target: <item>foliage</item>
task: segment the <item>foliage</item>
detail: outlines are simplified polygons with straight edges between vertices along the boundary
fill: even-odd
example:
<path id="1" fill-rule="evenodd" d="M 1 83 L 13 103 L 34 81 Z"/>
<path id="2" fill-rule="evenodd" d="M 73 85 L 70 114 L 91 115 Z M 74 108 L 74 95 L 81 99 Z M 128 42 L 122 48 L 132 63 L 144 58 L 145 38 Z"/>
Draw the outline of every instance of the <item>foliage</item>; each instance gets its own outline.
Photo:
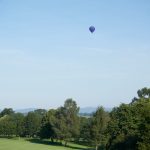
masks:
<path id="1" fill-rule="evenodd" d="M 134 98 L 134 102 L 133 100 L 132 103 L 128 104 L 122 104 L 118 107 L 113 109 L 111 113 L 110 114 L 111 119 L 109 123 L 108 128 L 109 140 L 107 144 L 107 149 L 114 150 L 131 150 L 135 149 L 142 150 L 148 150 L 150 147 L 149 140 L 150 142 L 150 100 L 149 96 L 150 94 L 150 90 L 146 88 L 142 88 L 144 89 L 138 90 L 138 98 Z"/>
<path id="2" fill-rule="evenodd" d="M 92 143 L 96 148 L 96 150 L 98 149 L 98 146 L 103 145 L 105 144 L 106 140 L 106 136 L 105 134 L 109 119 L 109 114 L 106 112 L 105 112 L 103 107 L 99 107 L 95 113 L 94 113 L 91 124 L 90 129 L 90 139 Z"/>
<path id="3" fill-rule="evenodd" d="M 25 118 L 24 125 L 25 130 L 24 135 L 30 137 L 35 137 L 37 134 L 40 128 L 41 121 L 39 117 L 36 113 L 33 112 L 29 112 Z"/>
<path id="4" fill-rule="evenodd" d="M 118 107 L 113 108 L 113 110 L 109 113 L 105 111 L 103 107 L 98 107 L 97 111 L 92 115 L 87 117 L 79 116 L 79 108 L 74 100 L 68 98 L 64 103 L 64 105 L 56 109 L 50 109 L 48 112 L 44 109 L 38 109 L 33 112 L 29 112 L 26 116 L 20 113 L 15 113 L 12 108 L 5 108 L 0 114 L 0 136 L 10 136 L 35 137 L 43 139 L 51 139 L 51 142 L 54 143 L 54 139 L 60 142 L 65 141 L 65 147 L 69 141 L 74 141 L 92 146 L 96 149 L 117 150 L 149 150 L 150 148 L 150 92 L 150 88 L 144 88 L 137 91 L 138 96 L 133 99 L 131 103 L 127 104 L 122 104 Z"/>
<path id="5" fill-rule="evenodd" d="M 10 136 L 15 134 L 16 129 L 16 125 L 12 117 L 7 115 L 6 115 L 1 118 L 0 119 L 0 135 L 5 136 Z"/>
<path id="6" fill-rule="evenodd" d="M 2 111 L 0 114 L 0 117 L 2 117 L 6 115 L 10 115 L 14 114 L 14 112 L 12 108 L 6 108 L 3 110 Z"/>

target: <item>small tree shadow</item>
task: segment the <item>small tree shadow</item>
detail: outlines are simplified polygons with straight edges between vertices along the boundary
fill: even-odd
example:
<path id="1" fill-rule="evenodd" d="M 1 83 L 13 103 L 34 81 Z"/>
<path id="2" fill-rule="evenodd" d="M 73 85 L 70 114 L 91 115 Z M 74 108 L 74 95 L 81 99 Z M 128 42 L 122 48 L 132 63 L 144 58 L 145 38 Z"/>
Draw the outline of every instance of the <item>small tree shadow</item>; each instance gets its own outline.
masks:
<path id="1" fill-rule="evenodd" d="M 59 142 L 52 142 L 48 140 L 34 139 L 25 139 L 28 141 L 32 143 L 41 144 L 55 146 L 63 146 L 63 144 Z M 80 150 L 92 150 L 94 149 L 88 148 L 83 148 L 76 146 L 67 145 L 66 147 L 69 148 Z"/>
<path id="2" fill-rule="evenodd" d="M 41 144 L 55 146 L 62 146 L 62 144 L 58 142 L 52 142 L 47 140 L 35 139 L 25 139 L 28 141 L 32 143 Z"/>
<path id="3" fill-rule="evenodd" d="M 94 149 L 87 148 L 83 148 L 76 146 L 67 145 L 66 147 L 68 148 L 81 150 L 92 150 Z"/>

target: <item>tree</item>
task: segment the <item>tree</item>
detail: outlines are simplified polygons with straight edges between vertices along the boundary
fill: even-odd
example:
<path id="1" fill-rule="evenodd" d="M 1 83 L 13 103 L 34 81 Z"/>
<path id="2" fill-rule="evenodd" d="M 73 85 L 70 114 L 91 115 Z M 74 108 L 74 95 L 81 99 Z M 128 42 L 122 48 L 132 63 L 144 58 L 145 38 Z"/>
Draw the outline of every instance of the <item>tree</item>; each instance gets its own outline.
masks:
<path id="1" fill-rule="evenodd" d="M 97 150 L 100 145 L 102 145 L 100 146 L 104 145 L 105 139 L 105 134 L 104 134 L 106 130 L 109 119 L 109 116 L 107 112 L 105 112 L 103 107 L 99 107 L 95 113 L 94 113 L 91 124 L 90 129 L 90 136 L 92 145 L 94 145 L 96 150 Z"/>
<path id="2" fill-rule="evenodd" d="M 39 135 L 41 139 L 47 139 L 51 138 L 52 142 L 53 142 L 53 138 L 54 132 L 53 132 L 51 124 L 48 122 L 44 122 L 46 123 L 43 123 L 40 130 Z"/>
<path id="3" fill-rule="evenodd" d="M 91 117 L 88 118 L 84 117 L 80 117 L 80 129 L 79 140 L 77 141 L 81 141 L 83 145 L 84 142 L 86 145 L 90 145 L 91 139 L 90 133 L 91 125 L 91 121 L 92 121 Z"/>
<path id="4" fill-rule="evenodd" d="M 136 100 L 129 104 L 122 104 L 118 107 L 114 108 L 110 114 L 111 119 L 108 126 L 108 131 L 109 139 L 107 145 L 107 149 L 110 150 L 131 150 L 135 149 L 142 150 L 149 150 L 150 148 L 150 143 L 149 145 L 150 137 L 150 103 L 149 90 L 148 88 L 144 88 L 140 90 L 138 90 L 138 98 L 136 98 Z"/>
<path id="5" fill-rule="evenodd" d="M 148 99 L 146 100 L 150 99 L 150 88 L 147 88 L 145 87 L 137 91 L 137 93 L 138 97 L 134 97 L 132 100 L 131 104 L 141 99 Z"/>
<path id="6" fill-rule="evenodd" d="M 138 113 L 134 107 L 130 105 L 126 104 L 122 104 L 118 107 L 113 109 L 111 113 L 110 112 L 110 117 L 111 119 L 108 125 L 108 127 L 109 141 L 107 145 L 107 149 L 114 150 L 118 149 L 119 150 L 129 150 L 136 149 L 136 145 L 138 138 L 137 140 L 138 129 L 138 125 L 140 121 L 137 114 L 139 114 Z"/>
<path id="7" fill-rule="evenodd" d="M 49 139 L 50 137 L 53 143 L 54 136 L 56 139 L 55 128 L 55 119 L 56 121 L 55 116 L 56 110 L 52 109 L 48 111 L 43 117 L 41 122 L 41 126 L 39 134 L 40 138 L 45 139 Z"/>
<path id="8" fill-rule="evenodd" d="M 140 119 L 140 122 L 138 128 L 139 126 L 138 131 L 139 131 L 138 134 L 138 139 L 137 143 L 138 147 L 138 150 L 149 150 L 150 148 L 150 142 L 149 144 L 150 138 L 150 98 L 149 100 L 145 100 L 141 99 L 143 100 L 139 101 L 135 104 L 134 104 L 135 106 L 138 110 L 138 115 Z"/>
<path id="9" fill-rule="evenodd" d="M 44 117 L 47 112 L 47 110 L 43 109 L 37 109 L 33 111 L 35 112 L 34 113 L 38 115 L 39 115 L 39 116 L 42 120 L 43 115 Z"/>
<path id="10" fill-rule="evenodd" d="M 5 136 L 10 136 L 15 135 L 16 131 L 16 125 L 14 121 L 11 116 L 7 115 L 6 115 L 0 118 L 0 135 Z"/>
<path id="11" fill-rule="evenodd" d="M 18 136 L 23 136 L 24 132 L 24 118 L 25 118 L 23 114 L 19 113 L 15 113 L 12 117 L 13 120 L 15 124 L 16 128 L 15 135 Z"/>
<path id="12" fill-rule="evenodd" d="M 41 122 L 40 118 L 39 117 L 36 113 L 33 112 L 29 112 L 25 118 L 24 123 L 25 131 L 24 135 L 25 133 L 25 137 L 26 136 L 32 137 L 37 136 L 38 133 L 40 128 Z"/>
<path id="13" fill-rule="evenodd" d="M 66 147 L 67 141 L 67 139 L 71 137 L 71 134 L 68 129 L 67 124 L 66 117 L 64 116 L 67 116 L 63 113 L 65 113 L 64 107 L 59 107 L 56 111 L 55 118 L 55 122 L 53 128 L 55 132 L 55 134 L 58 140 L 59 138 L 60 142 L 63 140 L 65 140 L 66 141 L 65 145 Z"/>
<path id="14" fill-rule="evenodd" d="M 74 100 L 70 99 L 67 99 L 64 104 L 63 110 L 62 114 L 63 113 L 65 119 L 65 123 L 67 128 L 66 136 L 64 140 L 65 140 L 65 146 L 67 145 L 67 141 L 71 138 L 74 138 L 78 136 L 79 132 L 79 119 L 78 115 L 79 111 L 79 108 Z"/>
<path id="15" fill-rule="evenodd" d="M 60 141 L 63 140 L 65 141 L 65 147 L 67 144 L 68 140 L 72 139 L 70 138 L 75 138 L 79 133 L 79 119 L 78 115 L 79 109 L 77 106 L 76 102 L 71 99 L 67 99 L 65 102 L 63 107 L 60 107 L 56 110 L 50 110 L 46 115 L 45 127 L 48 126 L 53 134 L 53 136 L 51 134 L 51 137 L 55 137 L 56 138 L 60 140 Z"/>
<path id="16" fill-rule="evenodd" d="M 138 97 L 141 98 L 150 98 L 150 88 L 147 88 L 145 87 L 137 91 Z"/>
<path id="17" fill-rule="evenodd" d="M 149 144 L 150 138 L 150 88 L 145 88 L 147 87 L 143 88 L 136 93 L 138 93 L 138 97 L 136 101 L 133 102 L 135 103 L 131 103 L 131 105 L 137 113 L 135 114 L 134 112 L 134 116 L 137 116 L 139 120 L 138 123 L 138 131 L 137 138 L 138 136 L 137 145 L 138 150 L 149 150 L 150 148 L 150 142 Z"/>
<path id="18" fill-rule="evenodd" d="M 14 114 L 14 112 L 12 108 L 4 108 L 5 109 L 1 111 L 3 112 L 0 113 L 1 118 L 2 117 L 5 115 L 10 115 Z"/>

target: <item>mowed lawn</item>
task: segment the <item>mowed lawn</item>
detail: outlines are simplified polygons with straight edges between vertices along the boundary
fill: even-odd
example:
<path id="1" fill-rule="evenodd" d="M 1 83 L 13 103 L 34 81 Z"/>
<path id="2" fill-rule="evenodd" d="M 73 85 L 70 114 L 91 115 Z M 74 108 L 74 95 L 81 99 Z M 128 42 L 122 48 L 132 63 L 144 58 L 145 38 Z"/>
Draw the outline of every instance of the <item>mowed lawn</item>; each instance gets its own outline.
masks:
<path id="1" fill-rule="evenodd" d="M 0 150 L 87 150 L 88 148 L 84 146 L 79 145 L 70 143 L 69 142 L 68 147 L 66 147 L 58 145 L 52 145 L 47 141 L 48 142 L 43 142 L 39 140 L 36 140 L 32 139 L 34 140 L 18 139 L 10 139 L 0 138 Z"/>

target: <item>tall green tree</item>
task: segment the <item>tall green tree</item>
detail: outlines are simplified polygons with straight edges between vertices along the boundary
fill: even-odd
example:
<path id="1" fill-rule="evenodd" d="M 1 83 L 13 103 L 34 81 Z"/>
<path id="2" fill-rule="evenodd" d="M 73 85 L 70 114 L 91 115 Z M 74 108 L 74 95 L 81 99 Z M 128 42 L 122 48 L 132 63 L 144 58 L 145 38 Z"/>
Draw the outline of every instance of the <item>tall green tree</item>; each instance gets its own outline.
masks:
<path id="1" fill-rule="evenodd" d="M 29 112 L 25 118 L 24 121 L 25 134 L 24 132 L 25 136 L 31 137 L 33 137 L 37 136 L 38 133 L 40 129 L 41 124 L 41 120 L 37 114 L 33 112 Z"/>
<path id="2" fill-rule="evenodd" d="M 16 114 L 13 114 L 12 118 L 14 123 L 16 127 L 15 135 L 18 136 L 23 136 L 24 134 L 25 129 L 24 126 L 24 118 L 25 118 L 23 114 L 19 113 L 14 113 Z"/>
<path id="3" fill-rule="evenodd" d="M 108 144 L 107 145 L 107 149 L 116 150 L 114 149 L 123 150 L 131 150 L 136 148 L 138 130 L 138 125 L 140 121 L 140 120 L 137 115 L 139 113 L 133 107 L 127 104 L 122 104 L 118 107 L 113 109 L 111 113 L 110 114 L 111 119 L 108 126 L 109 140 Z"/>
<path id="4" fill-rule="evenodd" d="M 109 138 L 108 142 L 107 147 L 108 150 L 131 150 L 135 149 L 140 150 L 149 150 L 150 148 L 150 143 L 149 145 L 150 137 L 150 103 L 149 90 L 148 88 L 144 88 L 140 90 L 138 90 L 138 98 L 137 98 L 129 104 L 122 104 L 118 107 L 114 108 L 110 114 L 111 119 L 108 126 L 108 132 Z"/>
<path id="5" fill-rule="evenodd" d="M 59 107 L 56 111 L 55 118 L 55 122 L 53 128 L 55 132 L 55 134 L 58 140 L 60 140 L 60 143 L 62 140 L 66 140 L 66 141 L 71 137 L 71 133 L 69 131 L 67 127 L 67 123 L 66 118 L 64 107 Z"/>
<path id="6" fill-rule="evenodd" d="M 106 137 L 105 138 L 105 134 L 107 127 L 107 126 L 109 119 L 109 114 L 106 112 L 105 112 L 103 107 L 99 107 L 94 114 L 92 120 L 90 128 L 90 136 L 92 145 L 94 145 L 96 150 L 98 150 L 98 147 L 104 145 L 106 141 L 105 139 Z"/>
<path id="7" fill-rule="evenodd" d="M 12 116 L 6 115 L 0 118 L 0 135 L 5 136 L 12 136 L 16 134 L 16 125 L 14 120 L 13 120 Z"/>
<path id="8" fill-rule="evenodd" d="M 48 121 L 52 129 L 55 138 L 59 139 L 60 141 L 63 140 L 65 141 L 65 146 L 66 146 L 68 141 L 74 138 L 76 138 L 79 133 L 79 119 L 78 115 L 79 109 L 75 101 L 71 99 L 67 99 L 65 102 L 63 107 L 59 107 L 56 111 L 48 111 L 47 116 L 48 114 Z"/>
<path id="9" fill-rule="evenodd" d="M 134 104 L 135 106 L 138 110 L 138 115 L 140 119 L 140 122 L 138 126 L 139 127 L 138 130 L 139 131 L 138 134 L 138 140 L 137 144 L 138 146 L 138 150 L 149 150 L 150 148 L 150 141 L 149 143 L 150 139 L 150 98 L 149 100 L 145 100 L 143 99 L 139 101 L 135 104 Z"/>
<path id="10" fill-rule="evenodd" d="M 79 111 L 79 107 L 78 107 L 76 102 L 72 99 L 67 99 L 64 104 L 63 114 L 64 116 L 67 129 L 65 141 L 65 146 L 67 143 L 67 142 L 70 138 L 74 138 L 78 136 L 79 132 L 79 116 L 78 118 Z"/>
<path id="11" fill-rule="evenodd" d="M 49 139 L 50 137 L 53 143 L 53 139 L 56 138 L 55 129 L 56 123 L 56 119 L 55 115 L 56 111 L 57 110 L 51 109 L 43 116 L 41 123 L 41 126 L 39 134 L 40 138 L 45 139 Z"/>
<path id="12" fill-rule="evenodd" d="M 90 145 L 91 138 L 90 134 L 91 124 L 92 119 L 90 116 L 89 118 L 85 117 L 80 117 L 80 132 L 78 140 L 79 143 L 81 140 L 82 144 L 85 143 L 86 145 Z"/>

